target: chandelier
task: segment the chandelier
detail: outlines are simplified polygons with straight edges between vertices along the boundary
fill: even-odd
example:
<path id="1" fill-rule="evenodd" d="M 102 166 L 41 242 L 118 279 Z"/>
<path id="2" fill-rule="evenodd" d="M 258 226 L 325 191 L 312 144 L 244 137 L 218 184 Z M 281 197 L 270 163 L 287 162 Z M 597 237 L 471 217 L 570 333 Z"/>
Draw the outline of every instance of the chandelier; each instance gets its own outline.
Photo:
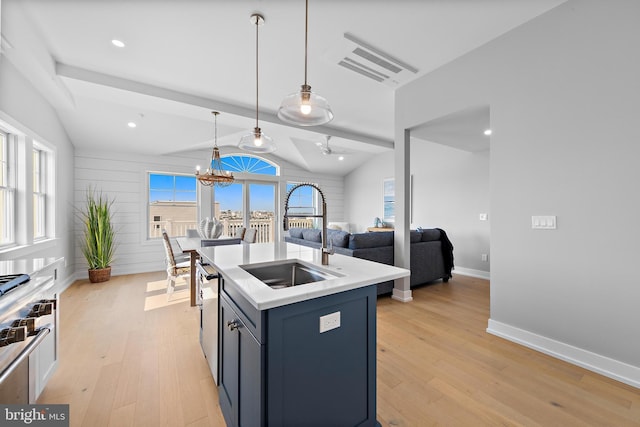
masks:
<path id="1" fill-rule="evenodd" d="M 209 186 L 215 185 L 219 187 L 224 187 L 228 186 L 234 182 L 234 177 L 232 172 L 223 170 L 219 149 L 217 143 L 217 117 L 220 112 L 213 111 L 215 125 L 214 128 L 214 144 L 209 168 L 204 173 L 200 173 L 200 166 L 196 167 L 195 176 L 202 185 Z"/>

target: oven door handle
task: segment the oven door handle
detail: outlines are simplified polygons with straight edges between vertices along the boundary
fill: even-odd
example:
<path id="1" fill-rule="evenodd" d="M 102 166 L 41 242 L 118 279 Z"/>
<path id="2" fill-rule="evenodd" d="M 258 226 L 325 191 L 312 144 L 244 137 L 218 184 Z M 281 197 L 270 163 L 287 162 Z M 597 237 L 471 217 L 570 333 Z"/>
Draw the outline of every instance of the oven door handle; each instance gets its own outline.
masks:
<path id="1" fill-rule="evenodd" d="M 51 325 L 47 325 L 40 328 L 36 336 L 20 353 L 7 367 L 0 376 L 0 384 L 2 384 L 7 377 L 22 363 L 45 338 L 51 331 Z"/>

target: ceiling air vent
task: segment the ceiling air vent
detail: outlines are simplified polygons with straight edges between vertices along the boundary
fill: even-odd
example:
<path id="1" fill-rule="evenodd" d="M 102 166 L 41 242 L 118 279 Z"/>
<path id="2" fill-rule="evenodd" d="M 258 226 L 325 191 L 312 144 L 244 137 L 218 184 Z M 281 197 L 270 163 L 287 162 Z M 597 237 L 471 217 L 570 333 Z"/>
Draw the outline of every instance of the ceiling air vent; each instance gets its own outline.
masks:
<path id="1" fill-rule="evenodd" d="M 361 40 L 349 33 L 344 33 L 343 46 L 328 52 L 330 59 L 345 68 L 388 86 L 395 88 L 415 77 L 418 72 L 416 68 L 380 50 Z"/>

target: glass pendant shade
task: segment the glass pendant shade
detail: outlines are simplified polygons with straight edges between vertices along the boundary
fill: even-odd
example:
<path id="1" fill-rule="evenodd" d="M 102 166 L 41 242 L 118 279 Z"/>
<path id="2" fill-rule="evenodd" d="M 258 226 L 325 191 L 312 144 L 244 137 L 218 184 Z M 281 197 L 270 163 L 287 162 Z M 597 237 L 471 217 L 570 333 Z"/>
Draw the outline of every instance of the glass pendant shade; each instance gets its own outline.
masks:
<path id="1" fill-rule="evenodd" d="M 255 56 L 256 72 L 256 125 L 253 131 L 243 136 L 240 140 L 238 147 L 243 150 L 254 153 L 269 153 L 274 152 L 277 148 L 272 138 L 264 134 L 259 127 L 259 55 L 258 41 L 259 43 L 258 30 L 259 26 L 264 24 L 264 17 L 259 14 L 252 14 L 250 21 L 256 28 L 256 52 Z"/>
<path id="2" fill-rule="evenodd" d="M 314 126 L 327 123 L 333 119 L 333 113 L 329 105 L 327 100 L 323 97 L 312 92 L 310 85 L 302 85 L 300 91 L 286 96 L 282 102 L 277 115 L 283 121 L 292 124 L 303 126 Z"/>
<path id="3" fill-rule="evenodd" d="M 238 147 L 243 150 L 255 153 L 270 153 L 276 151 L 276 146 L 272 138 L 266 135 L 262 132 L 260 128 L 256 127 L 252 132 L 243 136 L 240 141 Z"/>
<path id="4" fill-rule="evenodd" d="M 323 97 L 312 92 L 311 87 L 307 82 L 308 34 L 308 0 L 305 0 L 305 44 L 304 67 L 304 83 L 301 87 L 300 91 L 286 96 L 282 102 L 277 114 L 280 119 L 287 123 L 302 126 L 315 126 L 325 124 L 332 120 L 334 116 L 327 100 Z"/>

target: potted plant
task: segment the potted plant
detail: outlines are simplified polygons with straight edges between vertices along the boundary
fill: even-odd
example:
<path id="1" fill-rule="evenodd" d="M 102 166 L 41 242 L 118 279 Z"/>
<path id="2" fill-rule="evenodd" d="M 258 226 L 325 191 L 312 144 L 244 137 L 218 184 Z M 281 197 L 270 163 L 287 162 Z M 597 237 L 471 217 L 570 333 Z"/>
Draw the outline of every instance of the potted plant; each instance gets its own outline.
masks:
<path id="1" fill-rule="evenodd" d="M 82 251 L 88 265 L 89 281 L 93 283 L 108 281 L 111 275 L 111 264 L 114 259 L 115 247 L 115 231 L 112 221 L 112 209 L 113 201 L 101 193 L 97 194 L 94 190 L 88 189 L 86 195 L 86 203 L 85 210 L 81 211 L 81 215 L 84 225 L 84 237 L 82 243 Z"/>

